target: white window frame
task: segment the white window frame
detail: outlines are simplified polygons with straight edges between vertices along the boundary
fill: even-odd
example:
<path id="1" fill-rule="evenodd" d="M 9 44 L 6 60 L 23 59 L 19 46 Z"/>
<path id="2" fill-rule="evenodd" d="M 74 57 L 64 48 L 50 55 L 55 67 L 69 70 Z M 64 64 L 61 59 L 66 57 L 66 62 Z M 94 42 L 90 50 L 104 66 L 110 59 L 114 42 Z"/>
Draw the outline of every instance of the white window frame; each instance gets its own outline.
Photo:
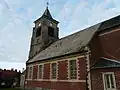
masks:
<path id="1" fill-rule="evenodd" d="M 38 68 L 37 79 L 42 79 L 43 79 L 44 69 L 44 64 L 40 64 L 38 64 Z M 42 67 L 42 74 L 41 78 L 39 78 L 39 66 L 41 65 Z"/>
<path id="2" fill-rule="evenodd" d="M 53 62 L 51 63 L 50 64 L 50 79 L 55 79 L 56 80 L 57 79 L 58 69 L 58 63 L 57 62 Z M 56 78 L 52 78 L 52 64 L 56 63 L 54 64 L 56 64 Z"/>
<path id="3" fill-rule="evenodd" d="M 68 60 L 68 79 L 71 80 L 78 80 L 78 66 L 77 59 L 70 59 L 72 60 Z M 75 60 L 76 62 L 76 79 L 72 79 L 71 77 L 71 73 L 70 70 L 71 72 L 70 67 L 70 61 L 72 61 Z"/>
<path id="4" fill-rule="evenodd" d="M 116 90 L 116 85 L 115 77 L 114 72 L 106 72 L 102 74 L 103 78 L 104 90 Z M 113 78 L 113 79 L 114 86 L 115 88 L 110 88 L 106 89 L 105 80 L 105 75 L 110 75 L 108 74 L 112 74 Z M 111 82 L 110 85 L 111 87 Z M 109 77 L 109 79 L 110 79 L 110 78 Z"/>

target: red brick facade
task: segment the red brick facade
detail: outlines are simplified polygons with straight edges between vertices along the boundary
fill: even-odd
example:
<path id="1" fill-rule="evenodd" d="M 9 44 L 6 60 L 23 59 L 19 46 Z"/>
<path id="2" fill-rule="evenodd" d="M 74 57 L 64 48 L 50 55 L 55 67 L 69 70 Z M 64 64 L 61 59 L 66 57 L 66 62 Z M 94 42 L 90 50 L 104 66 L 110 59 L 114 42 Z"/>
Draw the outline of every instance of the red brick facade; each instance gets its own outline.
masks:
<path id="1" fill-rule="evenodd" d="M 91 90 L 104 90 L 103 80 L 102 73 L 105 72 L 114 72 L 115 76 L 117 90 L 120 90 L 120 72 L 119 70 L 120 68 L 100 69 L 90 70 L 92 71 L 88 72 L 86 70 L 86 58 L 84 57 L 77 56 L 76 60 L 77 64 L 77 79 L 75 80 L 71 80 L 69 77 L 69 61 L 72 60 L 70 59 L 75 57 L 60 59 L 62 60 L 56 60 L 52 62 L 53 61 L 47 62 L 49 61 L 43 63 L 44 66 L 43 71 L 43 79 L 41 80 L 29 80 L 28 78 L 27 82 L 26 87 L 37 87 L 53 89 L 58 90 L 86 90 L 86 82 L 87 76 L 86 78 L 86 73 L 90 73 L 91 79 Z M 103 57 L 120 61 L 120 54 L 119 56 L 120 51 L 120 47 L 119 49 L 120 44 L 119 39 L 120 35 L 120 31 L 119 29 L 115 29 L 112 31 L 100 32 L 99 35 L 95 35 L 93 39 L 92 39 L 90 44 L 89 45 L 91 51 L 90 54 L 90 59 L 89 57 L 90 63 L 90 67 L 97 62 L 100 58 L 101 57 Z M 50 78 L 51 68 L 51 63 L 53 63 L 53 62 L 57 63 L 57 79 L 54 80 Z M 36 65 L 33 66 L 33 79 L 37 79 L 38 66 L 36 62 Z"/>
<path id="2" fill-rule="evenodd" d="M 45 21 L 48 24 L 40 26 L 38 25 L 37 27 L 37 24 L 41 24 L 41 20 L 40 23 L 35 24 L 36 31 L 37 29 L 38 31 L 38 27 L 43 28 L 41 32 L 44 34 L 41 34 L 40 39 L 42 36 L 41 43 L 35 36 L 36 41 L 35 42 L 40 45 L 35 46 L 37 45 L 35 44 L 30 47 L 34 47 L 34 48 L 30 50 L 30 57 L 27 63 L 27 72 L 25 87 L 28 88 L 40 88 L 52 90 L 86 90 L 86 88 L 89 90 L 120 90 L 120 25 L 120 15 L 119 17 L 100 23 L 85 30 L 79 32 L 75 34 L 69 36 L 63 39 L 60 39 L 60 42 L 57 42 L 58 38 L 58 32 L 56 29 L 56 36 L 52 35 L 52 36 L 51 40 L 47 37 L 49 37 L 48 33 L 49 27 L 48 23 Z M 38 74 L 39 74 L 39 65 L 42 65 L 42 70 L 40 69 L 42 73 L 40 77 Z M 108 76 L 109 79 L 106 79 L 105 77 L 105 73 L 109 72 L 113 73 L 109 75 Z M 56 42 L 55 42 L 48 47 L 48 45 L 53 42 L 52 38 L 54 38 Z M 70 44 L 73 44 L 71 48 L 66 46 L 70 45 L 69 42 L 73 42 Z M 48 14 L 51 16 L 48 9 L 47 8 L 46 12 L 49 12 L 45 14 Z M 32 71 L 28 70 L 30 66 L 31 67 L 33 68 Z M 111 77 L 113 78 L 116 84 L 115 86 L 112 78 L 110 82 Z M 32 74 L 32 78 L 28 77 L 29 73 L 33 73 L 29 75 L 31 76 Z M 103 61 L 100 66 L 99 62 L 100 60 Z M 57 25 L 52 25 L 56 27 L 51 30 L 55 30 Z M 116 65 L 113 65 L 107 62 L 111 62 L 115 64 Z M 108 83 L 110 87 L 106 87 Z M 90 32 L 86 31 L 88 30 L 92 30 Z M 86 37 L 81 37 L 84 36 L 84 33 Z M 105 59 L 107 63 L 103 63 L 105 62 Z M 57 63 L 53 65 L 52 63 Z M 98 62 L 98 68 L 97 66 L 96 62 L 97 64 Z M 48 29 L 47 29 L 47 25 L 48 25 Z M 38 51 L 40 52 L 38 55 Z M 106 82 L 108 80 L 109 83 Z M 114 85 L 112 88 L 112 84 Z M 45 44 L 47 41 L 46 46 Z M 103 79 L 105 78 L 105 81 Z M 109 89 L 104 89 L 107 88 Z"/>
<path id="3" fill-rule="evenodd" d="M 119 43 L 120 35 L 120 27 L 118 27 L 110 29 L 111 31 L 103 33 L 104 34 L 101 33 L 99 37 L 100 38 L 100 42 L 103 54 L 102 55 L 103 57 L 112 58 L 110 59 L 120 60 L 120 41 Z"/>
<path id="4" fill-rule="evenodd" d="M 33 64 L 33 79 L 31 80 L 27 79 L 27 85 L 26 83 L 25 87 L 30 88 L 38 87 L 41 88 L 53 89 L 58 90 L 86 90 L 86 77 L 85 79 L 86 75 L 86 57 L 85 59 L 83 55 L 82 57 L 78 58 L 77 57 L 73 58 L 76 59 L 78 71 L 77 69 L 77 79 L 73 80 L 72 81 L 69 77 L 69 64 L 68 66 L 69 62 L 69 59 L 72 60 L 71 58 L 66 59 L 64 60 L 60 60 L 56 61 L 57 65 L 57 79 L 50 79 L 51 72 L 50 67 L 51 69 L 51 63 L 53 62 L 49 62 L 41 64 L 42 65 L 44 66 L 43 71 L 43 79 L 39 80 L 41 79 L 34 79 L 38 76 L 35 75 L 37 75 L 38 67 L 39 64 L 34 66 Z"/>
<path id="5" fill-rule="evenodd" d="M 79 66 L 78 70 L 79 76 L 79 80 L 86 80 L 86 58 L 78 58 L 78 68 Z"/>
<path id="6" fill-rule="evenodd" d="M 37 79 L 37 75 L 38 69 L 38 65 L 34 65 L 36 66 L 33 66 L 33 79 Z"/>
<path id="7" fill-rule="evenodd" d="M 99 57 L 104 57 L 110 59 L 112 59 L 120 61 L 120 41 L 119 43 L 120 35 L 120 28 L 118 27 L 114 28 L 109 29 L 109 31 L 100 32 L 96 39 L 96 42 L 94 38 L 92 41 L 91 47 L 92 52 L 91 50 L 92 59 L 91 57 L 91 64 L 92 62 L 91 66 L 92 68 L 93 61 L 95 62 L 101 58 Z M 105 69 L 100 69 L 92 70 L 90 71 L 91 75 L 91 78 L 92 90 L 104 90 L 103 80 L 102 73 L 107 72 L 114 72 L 115 76 L 117 90 L 120 90 L 120 68 L 109 68 L 107 69 L 103 68 Z"/>
<path id="8" fill-rule="evenodd" d="M 120 90 L 120 68 L 111 68 L 107 69 L 102 69 L 92 70 L 91 73 L 92 89 L 93 90 L 104 90 L 103 80 L 102 73 L 107 72 L 114 72 L 115 76 L 116 84 L 117 90 Z"/>
<path id="9" fill-rule="evenodd" d="M 43 70 L 44 74 L 43 72 L 43 78 L 46 79 L 50 79 L 50 63 L 46 63 L 48 64 L 44 64 L 44 68 Z"/>
<path id="10" fill-rule="evenodd" d="M 58 80 L 67 80 L 68 78 L 68 61 L 66 60 L 64 61 L 59 61 L 58 64 Z"/>
<path id="11" fill-rule="evenodd" d="M 95 35 L 93 39 L 92 39 L 90 44 L 89 45 L 91 53 L 90 65 L 92 66 L 98 59 L 99 61 L 100 56 L 101 58 L 102 51 L 100 41 L 98 35 Z"/>
<path id="12" fill-rule="evenodd" d="M 34 88 L 32 87 L 36 88 L 36 86 L 39 87 L 48 88 L 52 90 L 52 89 L 55 90 L 86 90 L 86 83 L 80 82 L 62 82 L 56 81 L 58 82 L 44 81 L 39 82 L 41 81 L 29 81 L 28 84 L 28 86 Z"/>

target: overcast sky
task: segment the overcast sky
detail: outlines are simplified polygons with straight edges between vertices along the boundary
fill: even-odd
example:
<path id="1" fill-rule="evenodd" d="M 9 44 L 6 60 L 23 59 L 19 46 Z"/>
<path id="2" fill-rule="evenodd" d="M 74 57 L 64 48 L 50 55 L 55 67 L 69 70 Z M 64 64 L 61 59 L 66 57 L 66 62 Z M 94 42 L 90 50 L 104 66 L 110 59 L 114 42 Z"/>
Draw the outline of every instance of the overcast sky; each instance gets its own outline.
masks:
<path id="1" fill-rule="evenodd" d="M 15 68 L 21 70 L 22 70 L 23 67 L 25 67 L 25 63 L 28 57 L 29 48 L 31 35 L 32 31 L 32 27 L 34 26 L 33 22 L 42 15 L 46 7 L 46 3 L 48 0 L 0 0 L 0 68 L 8 68 L 6 69 Z M 59 24 L 60 32 L 60 37 L 63 37 L 70 34 L 90 26 L 96 24 L 100 22 L 116 16 L 119 15 L 120 15 L 120 7 L 119 0 L 49 0 L 49 4 L 49 9 L 53 17 L 54 18 L 60 22 Z"/>

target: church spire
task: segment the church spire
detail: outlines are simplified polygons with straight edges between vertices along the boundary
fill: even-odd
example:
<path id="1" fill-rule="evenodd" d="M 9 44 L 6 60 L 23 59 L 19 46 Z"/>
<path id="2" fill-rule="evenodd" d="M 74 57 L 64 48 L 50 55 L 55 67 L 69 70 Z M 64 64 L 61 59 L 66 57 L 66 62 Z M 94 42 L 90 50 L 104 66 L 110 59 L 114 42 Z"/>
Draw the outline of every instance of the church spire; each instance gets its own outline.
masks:
<path id="1" fill-rule="evenodd" d="M 49 2 L 46 3 L 46 8 L 44 12 L 40 18 L 33 22 L 35 23 L 41 19 L 43 18 L 51 21 L 57 24 L 59 23 L 57 20 L 53 19 L 53 18 L 49 10 L 48 5 L 49 7 Z"/>
<path id="2" fill-rule="evenodd" d="M 45 11 L 44 12 L 42 16 L 44 17 L 44 16 L 52 19 L 52 17 L 48 8 L 48 6 L 47 6 Z"/>

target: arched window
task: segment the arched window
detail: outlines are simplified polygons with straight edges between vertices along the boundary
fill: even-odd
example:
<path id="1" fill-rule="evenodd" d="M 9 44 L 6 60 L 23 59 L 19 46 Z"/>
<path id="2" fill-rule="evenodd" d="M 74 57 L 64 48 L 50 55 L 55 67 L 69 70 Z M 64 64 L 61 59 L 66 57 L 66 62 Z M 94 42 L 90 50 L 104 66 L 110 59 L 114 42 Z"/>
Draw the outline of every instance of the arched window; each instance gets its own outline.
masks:
<path id="1" fill-rule="evenodd" d="M 48 35 L 52 36 L 53 38 L 54 34 L 54 28 L 50 27 L 48 27 Z"/>
<path id="2" fill-rule="evenodd" d="M 36 36 L 37 37 L 41 35 L 41 27 L 39 27 L 38 29 L 37 27 Z"/>

